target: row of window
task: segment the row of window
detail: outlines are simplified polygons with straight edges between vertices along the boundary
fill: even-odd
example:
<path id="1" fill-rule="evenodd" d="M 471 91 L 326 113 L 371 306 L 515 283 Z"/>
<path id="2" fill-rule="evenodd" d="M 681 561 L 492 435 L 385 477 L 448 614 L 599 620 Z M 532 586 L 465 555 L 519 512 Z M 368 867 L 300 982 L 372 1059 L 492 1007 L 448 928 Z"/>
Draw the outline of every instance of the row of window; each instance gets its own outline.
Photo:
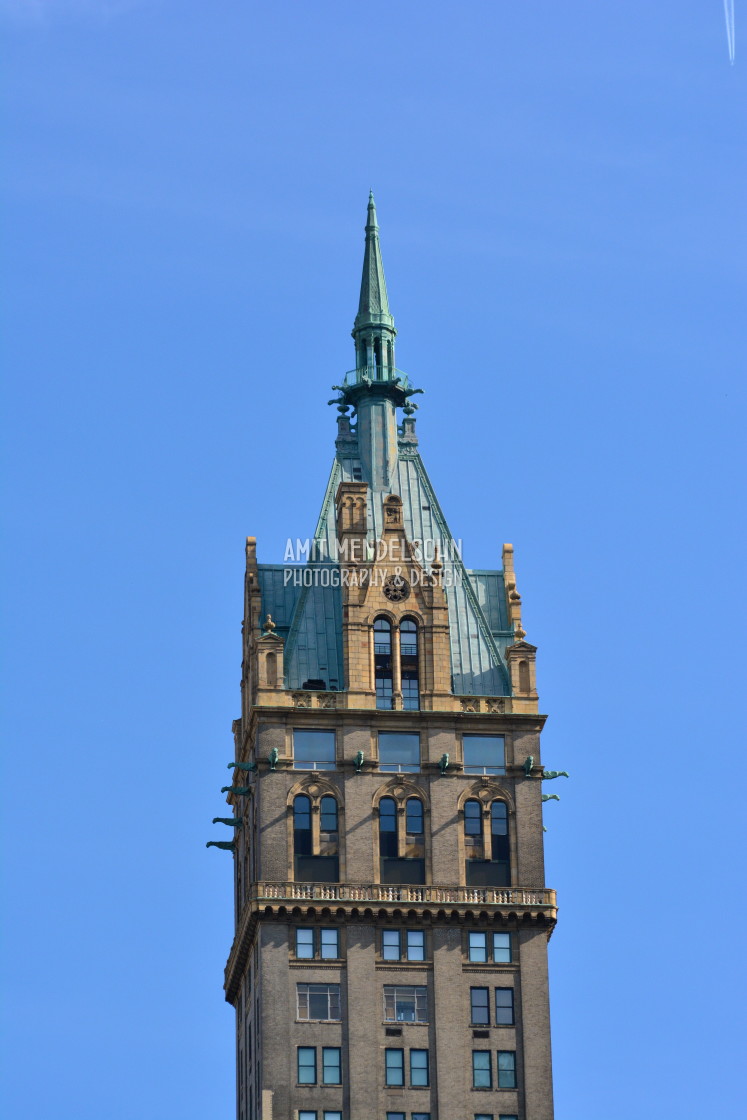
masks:
<path id="1" fill-rule="evenodd" d="M 336 960 L 342 958 L 340 931 L 338 927 L 297 927 L 295 931 L 295 957 L 299 960 Z M 424 930 L 394 929 L 383 929 L 381 933 L 380 950 L 381 960 L 395 962 L 423 962 L 428 959 L 426 934 Z M 510 932 L 469 931 L 467 938 L 467 958 L 472 963 L 510 964 L 513 960 L 512 937 Z"/>
<path id="2" fill-rule="evenodd" d="M 320 1113 L 319 1111 L 301 1109 L 298 1113 L 298 1120 L 342 1120 L 343 1112 L 335 1110 L 324 1110 Z M 517 1115 L 500 1114 L 497 1118 L 492 1114 L 474 1114 L 474 1120 L 518 1120 Z M 408 1113 L 399 1111 L 387 1111 L 385 1120 L 408 1120 Z M 431 1112 L 413 1112 L 409 1114 L 410 1120 L 431 1120 Z"/>
<path id="3" fill-rule="evenodd" d="M 419 1048 L 386 1048 L 384 1052 L 385 1086 L 395 1088 L 424 1088 L 430 1085 L 429 1050 Z M 297 1048 L 297 1079 L 299 1085 L 340 1085 L 342 1081 L 341 1060 L 341 1047 L 314 1047 L 302 1046 Z M 494 1082 L 493 1052 L 489 1050 L 472 1050 L 472 1081 L 474 1089 L 492 1089 Z M 517 1087 L 515 1051 L 499 1049 L 496 1053 L 495 1072 L 495 1083 L 498 1089 L 513 1089 Z"/>
<path id="4" fill-rule="evenodd" d="M 493 1089 L 493 1064 L 492 1051 L 486 1050 L 473 1050 L 472 1058 L 473 1089 Z M 501 1088 L 512 1089 L 517 1087 L 516 1066 L 516 1056 L 515 1051 L 504 1051 L 498 1050 L 496 1056 L 496 1087 Z"/>
<path id="5" fill-rule="evenodd" d="M 336 735 L 333 729 L 293 729 L 293 750 L 294 768 L 304 770 L 333 770 L 336 766 Z M 505 737 L 501 735 L 464 734 L 462 738 L 464 772 L 468 774 L 485 775 L 505 775 Z M 378 752 L 379 770 L 387 772 L 419 772 L 421 759 L 420 735 L 416 733 L 378 732 Z"/>
<path id="6" fill-rule="evenodd" d="M 415 795 L 406 799 L 404 816 L 400 815 L 396 800 L 388 795 L 379 800 L 378 811 L 380 882 L 387 884 L 421 884 L 425 882 L 425 838 L 423 801 Z M 486 809 L 478 799 L 468 799 L 464 806 L 465 880 L 467 886 L 506 886 L 510 884 L 510 854 L 507 804 L 496 798 Z M 297 881 L 333 882 L 339 879 L 339 812 L 336 798 L 328 794 L 321 797 L 319 804 L 319 834 L 315 841 L 312 820 L 312 799 L 306 794 L 298 794 L 293 800 L 294 874 Z"/>
<path id="7" fill-rule="evenodd" d="M 376 705 L 378 709 L 391 710 L 393 706 L 393 694 L 395 661 L 398 660 L 403 710 L 418 710 L 420 706 L 419 691 L 418 640 L 417 622 L 406 617 L 401 620 L 399 626 L 399 649 L 394 645 L 391 622 L 386 616 L 374 620 L 374 658 Z"/>
<path id="8" fill-rule="evenodd" d="M 423 985 L 383 985 L 383 1017 L 385 1022 L 404 1022 L 425 1023 L 429 1022 L 427 988 Z M 298 983 L 297 988 L 297 1018 L 301 1021 L 341 1021 L 340 984 Z M 471 987 L 470 994 L 471 1024 L 475 1026 L 491 1026 L 490 991 L 489 987 Z M 514 992 L 513 988 L 497 987 L 494 991 L 494 1026 L 510 1026 L 514 1024 Z"/>

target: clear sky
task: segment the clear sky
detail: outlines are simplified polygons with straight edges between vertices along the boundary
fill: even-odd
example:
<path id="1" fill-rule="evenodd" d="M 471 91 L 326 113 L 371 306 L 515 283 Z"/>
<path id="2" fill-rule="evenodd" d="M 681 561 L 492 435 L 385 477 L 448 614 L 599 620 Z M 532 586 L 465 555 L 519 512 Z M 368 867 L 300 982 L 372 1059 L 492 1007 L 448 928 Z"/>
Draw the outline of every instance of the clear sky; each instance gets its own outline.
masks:
<path id="1" fill-rule="evenodd" d="M 546 810 L 548 882 L 560 892 L 560 924 L 550 946 L 557 1120 L 688 1120 L 737 1115 L 743 1102 L 744 822 L 744 547 L 740 505 L 744 434 L 745 84 L 737 15 L 736 66 L 729 66 L 722 0 L 512 0 L 252 3 L 242 0 L 0 0 L 5 47 L 4 365 L 6 370 L 6 755 L 2 786 L 10 857 L 5 877 L 6 1116 L 13 1120 L 225 1120 L 233 1115 L 233 1014 L 220 988 L 233 924 L 230 855 L 204 846 L 218 831 L 239 694 L 244 536 L 257 535 L 260 561 L 281 561 L 285 537 L 312 533 L 333 453 L 332 385 L 354 364 L 350 331 L 357 306 L 367 191 L 374 186 L 401 367 L 423 388 L 418 422 L 422 453 L 469 566 L 498 567 L 502 541 L 513 541 L 528 640 L 538 645 L 545 765 L 572 772 Z"/>

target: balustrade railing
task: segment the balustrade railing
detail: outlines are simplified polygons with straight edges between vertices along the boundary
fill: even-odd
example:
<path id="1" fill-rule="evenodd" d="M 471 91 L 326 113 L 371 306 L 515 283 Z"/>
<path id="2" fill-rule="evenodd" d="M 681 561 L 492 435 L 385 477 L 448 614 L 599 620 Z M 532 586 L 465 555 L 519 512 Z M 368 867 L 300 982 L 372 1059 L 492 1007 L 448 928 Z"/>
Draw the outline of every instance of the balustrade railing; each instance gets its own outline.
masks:
<path id="1" fill-rule="evenodd" d="M 479 905 L 551 907 L 556 906 L 555 891 L 547 889 L 530 889 L 518 887 L 426 886 L 371 884 L 364 885 L 291 882 L 262 882 L 254 884 L 251 893 L 254 901 L 288 901 L 358 903 L 413 903 L 443 905 Z"/>

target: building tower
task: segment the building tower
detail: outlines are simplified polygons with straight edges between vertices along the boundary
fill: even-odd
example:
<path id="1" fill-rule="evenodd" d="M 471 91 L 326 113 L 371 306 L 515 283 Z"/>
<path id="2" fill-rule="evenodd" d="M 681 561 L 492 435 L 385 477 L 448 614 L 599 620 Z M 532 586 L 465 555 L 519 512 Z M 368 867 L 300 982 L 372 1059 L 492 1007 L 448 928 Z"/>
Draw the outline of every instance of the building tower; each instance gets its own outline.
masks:
<path id="1" fill-rule="evenodd" d="M 511 545 L 504 545 L 501 570 L 466 570 L 419 456 L 411 384 L 395 363 L 395 327 L 388 303 L 373 196 L 369 199 L 360 303 L 353 330 L 356 362 L 339 389 L 336 452 L 310 554 L 294 564 L 258 564 L 255 538 L 247 538 L 241 718 L 234 722 L 235 766 L 228 794 L 234 838 L 217 845 L 234 851 L 236 930 L 225 973 L 226 998 L 237 1010 L 238 1120 L 549 1120 L 553 1117 L 546 945 L 556 919 L 555 893 L 544 887 L 542 781 L 539 738 L 545 717 L 538 713 L 534 646 L 525 641 Z"/>

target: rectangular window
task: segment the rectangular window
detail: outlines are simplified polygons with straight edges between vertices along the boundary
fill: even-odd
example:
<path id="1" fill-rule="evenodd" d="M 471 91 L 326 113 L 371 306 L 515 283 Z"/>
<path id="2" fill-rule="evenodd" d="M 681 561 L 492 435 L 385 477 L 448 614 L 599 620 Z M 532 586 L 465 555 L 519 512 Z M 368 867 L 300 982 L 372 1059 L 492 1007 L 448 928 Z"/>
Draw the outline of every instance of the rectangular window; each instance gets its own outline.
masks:
<path id="1" fill-rule="evenodd" d="M 293 746 L 294 768 L 306 770 L 333 770 L 335 766 L 335 732 L 330 730 L 293 729 Z"/>
<path id="2" fill-rule="evenodd" d="M 406 933 L 406 958 L 410 961 L 425 961 L 425 931 L 408 930 Z"/>
<path id="3" fill-rule="evenodd" d="M 318 1120 L 318 1114 L 316 1111 L 302 1110 L 298 1114 L 299 1120 Z"/>
<path id="4" fill-rule="evenodd" d="M 473 988 L 470 989 L 471 1012 L 471 1025 L 490 1025 L 489 1002 L 489 988 Z"/>
<path id="5" fill-rule="evenodd" d="M 387 1086 L 399 1087 L 404 1086 L 404 1049 L 397 1049 L 387 1048 L 385 1051 L 385 1069 L 386 1077 L 385 1082 Z"/>
<path id="6" fill-rule="evenodd" d="M 509 1115 L 505 1114 L 501 1114 L 497 1120 L 518 1120 L 518 1116 L 514 1114 Z"/>
<path id="7" fill-rule="evenodd" d="M 341 1049 L 337 1047 L 322 1047 L 322 1084 L 329 1085 L 337 1085 L 341 1084 Z"/>
<path id="8" fill-rule="evenodd" d="M 423 986 L 396 986 L 384 985 L 384 1021 L 403 1022 L 427 1022 L 427 988 Z"/>
<path id="9" fill-rule="evenodd" d="M 312 1047 L 298 1047 L 297 1052 L 297 1060 L 298 1084 L 316 1084 L 317 1079 L 316 1062 L 316 1048 Z"/>
<path id="10" fill-rule="evenodd" d="M 404 772 L 418 772 L 420 768 L 420 739 L 419 734 L 390 732 L 379 732 L 378 739 L 379 761 L 379 769 L 383 771 Z"/>
<path id="11" fill-rule="evenodd" d="M 406 1114 L 403 1112 L 390 1112 L 392 1111 L 386 1113 L 387 1120 L 406 1120 Z"/>
<path id="12" fill-rule="evenodd" d="M 516 1088 L 515 1051 L 497 1051 L 498 1065 L 498 1088 Z"/>
<path id="13" fill-rule="evenodd" d="M 412 1087 L 427 1087 L 429 1084 L 429 1054 L 428 1050 L 422 1049 L 410 1049 L 410 1083 Z"/>
<path id="14" fill-rule="evenodd" d="M 323 1120 L 342 1120 L 342 1111 L 333 1111 L 325 1110 L 323 1114 Z"/>
<path id="15" fill-rule="evenodd" d="M 505 774 L 505 737 L 492 735 L 463 735 L 464 773 L 473 774 L 490 775 Z"/>
<path id="16" fill-rule="evenodd" d="M 470 932 L 468 936 L 469 954 L 469 962 L 484 963 L 488 961 L 487 946 L 487 933 L 481 932 Z"/>
<path id="17" fill-rule="evenodd" d="M 314 955 L 314 929 L 308 929 L 296 928 L 296 943 L 295 954 L 298 959 L 313 959 Z"/>
<path id="18" fill-rule="evenodd" d="M 474 1120 L 494 1120 L 493 1114 L 474 1114 Z"/>
<path id="19" fill-rule="evenodd" d="M 416 1112 L 411 1114 L 411 1120 L 431 1120 L 431 1113 L 421 1112 Z"/>
<path id="20" fill-rule="evenodd" d="M 382 956 L 383 960 L 399 961 L 401 956 L 400 943 L 400 930 L 384 930 L 382 934 Z"/>
<path id="21" fill-rule="evenodd" d="M 495 988 L 495 1021 L 496 1025 L 514 1025 L 514 992 L 512 988 Z"/>
<path id="22" fill-rule="evenodd" d="M 492 1088 L 492 1074 L 491 1051 L 472 1051 L 473 1088 Z"/>
<path id="23" fill-rule="evenodd" d="M 340 989 L 338 984 L 304 984 L 297 984 L 297 1016 L 299 1020 L 340 1021 Z"/>
<path id="24" fill-rule="evenodd" d="M 393 697 L 393 683 L 391 677 L 376 677 L 375 683 L 376 687 L 376 707 L 380 710 L 391 710 Z"/>
<path id="25" fill-rule="evenodd" d="M 417 711 L 420 707 L 419 680 L 403 678 L 401 682 L 401 687 L 403 702 L 403 710 Z"/>
<path id="26" fill-rule="evenodd" d="M 511 933 L 493 933 L 493 956 L 495 963 L 511 963 L 512 959 Z"/>
<path id="27" fill-rule="evenodd" d="M 340 941 L 339 934 L 339 930 L 335 928 L 322 928 L 320 931 L 320 955 L 321 959 L 339 959 L 340 955 L 339 946 Z"/>

